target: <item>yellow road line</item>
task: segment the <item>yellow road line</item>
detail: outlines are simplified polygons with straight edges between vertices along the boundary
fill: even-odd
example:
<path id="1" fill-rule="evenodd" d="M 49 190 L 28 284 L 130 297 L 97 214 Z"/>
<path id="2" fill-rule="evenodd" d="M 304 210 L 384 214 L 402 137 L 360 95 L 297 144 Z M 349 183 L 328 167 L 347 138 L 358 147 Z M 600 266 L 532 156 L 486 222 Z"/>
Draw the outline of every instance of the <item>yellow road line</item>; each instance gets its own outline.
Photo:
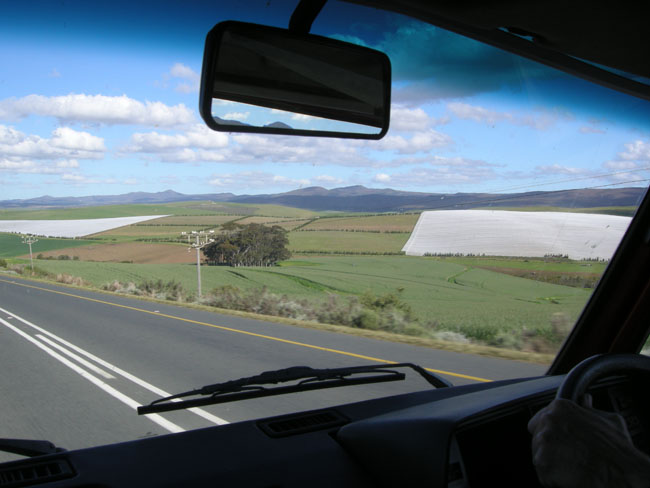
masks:
<path id="1" fill-rule="evenodd" d="M 274 341 L 338 354 L 381 363 L 393 364 L 396 362 L 388 360 L 315 345 L 303 343 L 233 328 L 161 313 L 93 298 L 86 297 L 61 291 L 49 289 L 37 286 L 14 282 L 9 280 L 0 279 L 0 282 L 3 282 L 23 287 L 30 288 L 84 300 L 139 312 L 166 318 L 178 320 L 184 322 L 208 327 Z M 490 382 L 491 380 L 464 374 L 429 368 L 425 368 L 427 371 L 440 374 L 481 382 Z"/>

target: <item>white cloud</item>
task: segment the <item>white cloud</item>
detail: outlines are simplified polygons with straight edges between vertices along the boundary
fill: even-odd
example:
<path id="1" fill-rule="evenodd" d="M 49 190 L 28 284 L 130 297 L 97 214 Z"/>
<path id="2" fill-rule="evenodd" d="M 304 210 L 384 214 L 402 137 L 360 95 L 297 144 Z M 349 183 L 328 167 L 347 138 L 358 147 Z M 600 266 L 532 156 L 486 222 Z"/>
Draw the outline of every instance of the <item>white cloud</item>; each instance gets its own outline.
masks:
<path id="1" fill-rule="evenodd" d="M 314 165 L 330 164 L 340 166 L 372 166 L 373 162 L 360 151 L 366 147 L 365 141 L 283 136 L 267 136 L 247 134 L 239 134 L 232 136 L 234 144 L 229 146 L 227 160 L 234 162 L 247 163 L 251 162 L 274 163 L 306 163 Z"/>
<path id="2" fill-rule="evenodd" d="M 222 118 L 224 119 L 241 121 L 245 120 L 249 117 L 250 113 L 251 112 L 229 112 L 231 113 L 226 113 Z"/>
<path id="3" fill-rule="evenodd" d="M 22 132 L 18 131 L 12 127 L 0 125 L 0 144 L 16 144 L 23 140 L 25 136 Z"/>
<path id="4" fill-rule="evenodd" d="M 557 164 L 550 165 L 544 165 L 535 167 L 535 172 L 540 174 L 547 175 L 562 175 L 577 176 L 586 175 L 590 173 L 590 171 L 584 168 L 566 166 Z"/>
<path id="5" fill-rule="evenodd" d="M 52 134 L 53 136 L 50 142 L 52 146 L 72 150 L 95 151 L 105 151 L 106 149 L 102 138 L 89 134 L 91 133 L 76 131 L 67 127 L 62 127 L 54 130 Z"/>
<path id="6" fill-rule="evenodd" d="M 46 138 L 36 135 L 29 135 L 8 126 L 0 125 L 0 172 L 6 174 L 62 174 L 79 167 L 78 159 L 94 160 L 103 158 L 106 150 L 103 139 L 86 132 L 74 130 L 68 127 L 59 127 L 53 131 L 50 138 Z"/>
<path id="7" fill-rule="evenodd" d="M 449 185 L 470 184 L 480 184 L 490 179 L 494 179 L 496 175 L 491 170 L 483 168 L 466 169 L 462 172 L 455 168 L 441 166 L 433 168 L 416 168 L 404 173 L 398 173 L 390 175 L 390 182 L 392 186 L 397 188 L 410 187 L 448 187 Z M 387 183 L 384 181 L 375 179 L 376 182 Z"/>
<path id="8" fill-rule="evenodd" d="M 50 139 L 43 138 L 37 135 L 27 135 L 11 127 L 0 125 L 0 154 L 5 159 L 18 162 L 26 160 L 31 160 L 84 159 L 98 159 L 103 157 L 105 149 L 104 140 L 87 132 L 76 131 L 67 127 L 58 128 L 53 131 Z"/>
<path id="9" fill-rule="evenodd" d="M 620 159 L 629 160 L 650 161 L 650 143 L 640 140 L 635 141 L 624 145 L 626 149 L 624 152 L 619 155 Z"/>
<path id="10" fill-rule="evenodd" d="M 261 188 L 265 189 L 278 188 L 291 188 L 308 186 L 312 184 L 309 179 L 297 179 L 288 177 L 281 175 L 276 175 L 264 172 L 254 171 L 247 171 L 238 173 L 216 174 L 208 181 L 210 185 L 225 189 L 229 191 L 240 188 Z"/>
<path id="11" fill-rule="evenodd" d="M 11 98 L 0 100 L 0 119 L 11 120 L 21 119 L 30 115 L 47 116 L 55 117 L 62 122 L 68 123 L 72 122 L 95 123 L 110 125 L 122 124 L 169 127 L 188 124 L 195 121 L 194 113 L 183 104 L 169 106 L 161 102 L 140 101 L 130 98 L 125 95 L 119 96 L 89 95 L 81 94 L 69 94 L 69 95 L 49 97 L 38 95 L 30 95 L 20 98 Z"/>
<path id="12" fill-rule="evenodd" d="M 200 79 L 200 75 L 189 67 L 181 63 L 175 63 L 170 70 L 171 76 L 190 80 L 195 81 Z"/>
<path id="13" fill-rule="evenodd" d="M 322 184 L 331 185 L 337 185 L 345 183 L 343 179 L 337 177 L 325 174 L 323 174 L 314 178 L 315 181 Z"/>
<path id="14" fill-rule="evenodd" d="M 315 120 L 318 118 L 309 115 L 297 113 L 293 113 L 291 116 L 291 119 L 297 121 L 304 121 Z"/>
<path id="15" fill-rule="evenodd" d="M 178 149 L 190 147 L 196 147 L 206 149 L 222 148 L 228 146 L 228 136 L 221 132 L 213 131 L 206 127 L 200 124 L 196 124 L 184 133 L 176 134 L 164 134 L 156 132 L 144 133 L 136 133 L 132 135 L 131 142 L 134 151 L 149 152 L 162 152 L 171 149 Z"/>
<path id="16" fill-rule="evenodd" d="M 523 114 L 516 114 L 491 110 L 483 107 L 459 102 L 453 102 L 446 105 L 448 109 L 452 114 L 461 119 L 468 120 L 493 126 L 498 123 L 503 121 L 520 126 L 526 126 L 536 130 L 545 130 L 555 124 L 558 119 L 562 118 L 567 119 L 572 119 L 571 115 L 557 110 L 547 111 L 538 111 L 534 113 Z"/>
<path id="17" fill-rule="evenodd" d="M 376 167 L 385 166 L 385 162 L 369 157 L 372 151 L 392 151 L 402 154 L 427 153 L 434 149 L 450 146 L 453 142 L 450 136 L 429 128 L 409 135 L 388 136 L 380 141 L 373 141 L 282 136 L 270 136 L 255 134 L 240 133 L 231 135 L 213 131 L 201 124 L 194 124 L 183 132 L 167 132 L 157 131 L 133 134 L 128 144 L 120 151 L 122 155 L 132 153 L 153 156 L 160 161 L 186 163 L 211 162 L 223 162 L 243 164 L 300 163 L 315 165 L 331 165 L 353 167 Z M 238 114 L 228 114 L 234 117 Z"/>
<path id="18" fill-rule="evenodd" d="M 384 173 L 378 173 L 373 178 L 373 182 L 384 184 L 390 183 L 391 187 L 395 188 L 418 187 L 440 187 L 463 184 L 480 184 L 498 177 L 495 169 L 498 165 L 479 160 L 475 160 L 459 157 L 449 157 L 435 156 L 428 158 L 428 167 L 412 168 L 405 172 L 388 174 Z"/>
<path id="19" fill-rule="evenodd" d="M 512 114 L 505 112 L 499 112 L 490 110 L 480 106 L 475 106 L 459 102 L 447 103 L 447 107 L 456 117 L 463 119 L 493 125 L 499 121 L 506 120 L 512 121 L 514 118 Z"/>
<path id="20" fill-rule="evenodd" d="M 95 185 L 135 185 L 139 183 L 135 178 L 120 179 L 109 177 L 88 176 L 78 173 L 64 173 L 59 177 L 62 181 L 70 185 L 76 186 Z"/>
<path id="21" fill-rule="evenodd" d="M 77 160 L 64 160 L 56 162 L 56 167 L 59 168 L 79 168 L 79 164 Z"/>
<path id="22" fill-rule="evenodd" d="M 376 143 L 368 146 L 369 148 L 382 150 L 395 151 L 401 154 L 414 154 L 420 152 L 427 152 L 433 149 L 449 146 L 453 143 L 452 137 L 431 129 L 413 133 L 410 139 L 400 136 L 387 136 Z"/>
<path id="23" fill-rule="evenodd" d="M 175 63 L 170 70 L 169 76 L 185 80 L 187 81 L 178 83 L 176 84 L 175 90 L 182 93 L 198 93 L 200 86 L 200 74 L 189 67 L 181 63 Z"/>
<path id="24" fill-rule="evenodd" d="M 427 113 L 421 108 L 412 109 L 398 106 L 391 106 L 391 114 L 390 129 L 397 131 L 421 131 L 427 128 L 431 125 L 431 120 Z"/>
<path id="25" fill-rule="evenodd" d="M 87 178 L 83 176 L 78 174 L 74 174 L 66 173 L 61 176 L 61 179 L 65 181 L 78 182 L 88 182 Z"/>
<path id="26" fill-rule="evenodd" d="M 611 183 L 630 182 L 644 176 L 640 176 L 639 173 L 647 175 L 650 168 L 647 163 L 643 163 L 627 160 L 611 160 L 602 164 L 600 168 L 586 168 L 565 166 L 557 164 L 535 167 L 535 174 L 537 177 L 562 176 L 569 177 L 563 179 L 557 180 L 550 183 L 571 182 L 586 180 L 593 180 L 598 182 L 598 184 L 607 183 Z"/>
<path id="27" fill-rule="evenodd" d="M 275 114 L 281 116 L 286 116 L 292 120 L 299 121 L 303 121 L 316 120 L 320 118 L 304 114 L 286 111 L 278 109 L 271 109 L 269 113 Z"/>
<path id="28" fill-rule="evenodd" d="M 31 160 L 14 160 L 0 159 L 0 173 L 11 174 L 41 174 L 45 175 L 52 174 L 62 174 L 71 169 L 69 168 L 78 168 L 79 164 L 76 160 L 62 161 L 52 163 L 48 162 L 44 163 Z"/>
<path id="29" fill-rule="evenodd" d="M 602 165 L 606 168 L 614 170 L 623 170 L 634 169 L 638 167 L 637 163 L 633 161 L 608 161 Z"/>
<path id="30" fill-rule="evenodd" d="M 391 180 L 391 176 L 387 174 L 383 173 L 378 173 L 373 179 L 373 181 L 381 183 L 389 183 Z"/>

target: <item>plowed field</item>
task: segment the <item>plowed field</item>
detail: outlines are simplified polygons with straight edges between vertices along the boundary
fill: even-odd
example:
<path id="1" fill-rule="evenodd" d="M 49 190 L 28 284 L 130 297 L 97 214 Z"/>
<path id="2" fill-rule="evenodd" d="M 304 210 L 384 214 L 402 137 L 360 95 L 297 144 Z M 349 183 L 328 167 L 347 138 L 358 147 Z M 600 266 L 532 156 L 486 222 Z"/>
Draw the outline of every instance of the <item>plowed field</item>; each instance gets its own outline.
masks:
<path id="1" fill-rule="evenodd" d="M 144 243 L 118 243 L 96 244 L 41 253 L 43 257 L 57 258 L 61 255 L 66 255 L 72 258 L 76 256 L 79 260 L 88 261 L 126 262 L 141 263 L 191 263 L 196 261 L 196 251 L 188 252 L 186 246 L 166 244 Z"/>

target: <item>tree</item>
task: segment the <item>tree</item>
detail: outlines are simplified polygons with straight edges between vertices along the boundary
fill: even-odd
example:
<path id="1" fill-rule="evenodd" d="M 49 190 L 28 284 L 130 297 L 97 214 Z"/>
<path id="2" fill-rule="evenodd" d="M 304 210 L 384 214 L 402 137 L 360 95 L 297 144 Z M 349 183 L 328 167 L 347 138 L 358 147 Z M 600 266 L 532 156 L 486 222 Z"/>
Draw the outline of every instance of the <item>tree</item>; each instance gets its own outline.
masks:
<path id="1" fill-rule="evenodd" d="M 233 266 L 271 266 L 282 260 L 290 258 L 291 254 L 287 248 L 288 242 L 287 232 L 279 226 L 269 227 L 255 223 L 228 229 L 230 233 L 217 236 L 213 242 L 202 249 L 208 264 L 223 264 Z"/>

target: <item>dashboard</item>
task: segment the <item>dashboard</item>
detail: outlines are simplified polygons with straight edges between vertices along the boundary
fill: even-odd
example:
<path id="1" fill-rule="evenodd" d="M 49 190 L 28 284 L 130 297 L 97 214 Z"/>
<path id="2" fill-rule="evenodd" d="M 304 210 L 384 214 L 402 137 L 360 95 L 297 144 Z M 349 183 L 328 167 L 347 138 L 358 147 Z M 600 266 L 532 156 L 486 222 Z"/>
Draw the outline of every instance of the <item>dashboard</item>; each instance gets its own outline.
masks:
<path id="1" fill-rule="evenodd" d="M 530 455 L 530 437 L 525 426 L 532 415 L 552 400 L 563 377 L 539 377 L 430 390 L 344 405 L 326 409 L 220 426 L 121 443 L 48 455 L 0 464 L 0 488 L 28 486 L 59 487 L 164 486 L 233 486 L 278 487 L 305 486 L 424 486 L 456 488 L 498 486 L 538 486 Z M 648 395 L 629 378 L 613 378 L 599 383 L 590 389 L 596 407 L 624 415 L 636 446 L 648 452 Z"/>

